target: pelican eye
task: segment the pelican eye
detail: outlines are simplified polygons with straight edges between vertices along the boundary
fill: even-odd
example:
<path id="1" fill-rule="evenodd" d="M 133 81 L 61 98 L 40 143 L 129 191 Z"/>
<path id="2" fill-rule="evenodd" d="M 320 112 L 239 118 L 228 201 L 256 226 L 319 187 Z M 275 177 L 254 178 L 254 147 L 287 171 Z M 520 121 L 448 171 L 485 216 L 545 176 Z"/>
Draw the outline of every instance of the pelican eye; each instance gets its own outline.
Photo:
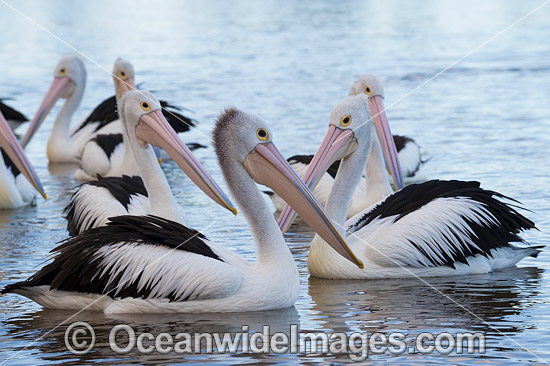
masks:
<path id="1" fill-rule="evenodd" d="M 365 94 L 369 95 L 373 94 L 372 93 L 370 86 L 366 85 L 364 90 Z"/>
<path id="2" fill-rule="evenodd" d="M 266 130 L 262 128 L 259 128 L 257 131 L 257 136 L 259 140 L 263 141 L 267 141 L 268 139 L 268 134 Z"/>
<path id="3" fill-rule="evenodd" d="M 151 110 L 151 105 L 147 102 L 144 101 L 140 103 L 140 108 L 141 106 L 142 110 L 147 111 Z"/>
<path id="4" fill-rule="evenodd" d="M 347 115 L 343 117 L 342 117 L 340 121 L 340 125 L 343 127 L 349 126 L 351 122 L 352 121 L 351 116 Z"/>
<path id="5" fill-rule="evenodd" d="M 120 71 L 120 77 L 122 78 L 126 77 L 126 73 L 124 71 Z"/>
<path id="6" fill-rule="evenodd" d="M 66 73 L 66 69 L 65 68 L 61 68 L 59 71 L 59 75 L 64 75 Z"/>

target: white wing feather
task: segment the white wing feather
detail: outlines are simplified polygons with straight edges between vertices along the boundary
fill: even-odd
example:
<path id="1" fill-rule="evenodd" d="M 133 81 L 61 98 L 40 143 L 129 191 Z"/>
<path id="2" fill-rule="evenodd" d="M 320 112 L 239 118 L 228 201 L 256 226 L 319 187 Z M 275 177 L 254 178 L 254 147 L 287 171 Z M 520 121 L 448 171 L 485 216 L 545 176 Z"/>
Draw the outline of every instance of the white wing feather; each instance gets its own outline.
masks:
<path id="1" fill-rule="evenodd" d="M 397 216 L 377 218 L 351 235 L 358 244 L 364 251 L 364 255 L 373 262 L 381 266 L 433 266 L 430 258 L 439 262 L 444 255 L 452 257 L 457 253 L 464 253 L 464 245 L 480 249 L 470 237 L 476 236 L 464 218 L 479 224 L 488 225 L 495 222 L 494 218 L 488 210 L 480 203 L 468 198 L 460 197 L 454 198 L 438 198 L 396 221 Z"/>
<path id="2" fill-rule="evenodd" d="M 110 278 L 109 284 L 116 279 L 117 292 L 114 296 L 126 286 L 139 279 L 137 286 L 139 291 L 150 287 L 149 298 L 167 298 L 171 295 L 179 299 L 195 300 L 227 297 L 237 291 L 242 281 L 242 276 L 240 271 L 224 262 L 213 258 L 184 251 L 164 248 L 160 246 L 129 243 L 121 243 L 117 245 L 106 246 L 98 250 L 96 257 L 101 258 L 101 265 L 104 271 L 96 273 L 96 277 L 107 274 Z"/>

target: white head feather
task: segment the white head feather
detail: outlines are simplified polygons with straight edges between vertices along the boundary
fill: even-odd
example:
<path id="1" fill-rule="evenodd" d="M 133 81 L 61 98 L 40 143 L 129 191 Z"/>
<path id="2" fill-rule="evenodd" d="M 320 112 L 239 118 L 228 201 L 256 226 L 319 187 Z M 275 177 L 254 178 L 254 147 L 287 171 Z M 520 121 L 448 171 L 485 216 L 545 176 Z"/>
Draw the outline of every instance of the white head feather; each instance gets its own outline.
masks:
<path id="1" fill-rule="evenodd" d="M 141 91 L 132 90 L 124 93 L 120 101 L 120 113 L 124 128 L 129 136 L 135 136 L 135 127 L 139 122 L 142 115 L 161 109 L 160 102 L 148 91 L 139 90 Z"/>
<path id="2" fill-rule="evenodd" d="M 332 111 L 329 124 L 342 129 L 352 129 L 359 144 L 361 144 L 371 140 L 373 128 L 373 123 L 368 105 L 368 97 L 364 94 L 358 94 L 358 95 L 345 98 L 334 107 Z M 342 120 L 347 117 L 352 121 L 346 126 L 342 126 Z"/>
<path id="3" fill-rule="evenodd" d="M 54 77 L 62 77 L 67 76 L 75 85 L 75 87 L 67 87 L 61 96 L 61 98 L 68 98 L 74 93 L 75 89 L 83 90 L 85 86 L 86 80 L 86 70 L 83 62 L 78 56 L 74 55 L 69 55 L 64 57 L 59 61 L 54 70 Z"/>
<path id="4" fill-rule="evenodd" d="M 364 94 L 368 96 L 374 96 L 378 95 L 383 97 L 384 95 L 383 83 L 382 83 L 381 79 L 374 75 L 370 74 L 362 74 L 354 83 L 349 92 L 350 97 L 351 96 L 360 94 Z"/>

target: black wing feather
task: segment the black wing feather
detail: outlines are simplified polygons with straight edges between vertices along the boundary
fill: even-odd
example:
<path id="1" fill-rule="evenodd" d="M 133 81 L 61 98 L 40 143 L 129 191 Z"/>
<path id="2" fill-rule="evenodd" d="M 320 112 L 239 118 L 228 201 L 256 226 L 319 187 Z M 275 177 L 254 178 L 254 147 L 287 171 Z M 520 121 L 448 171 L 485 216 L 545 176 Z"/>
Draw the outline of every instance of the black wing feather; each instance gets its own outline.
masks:
<path id="1" fill-rule="evenodd" d="M 161 100 L 160 103 L 162 108 L 162 112 L 167 121 L 176 132 L 177 133 L 187 132 L 190 128 L 195 126 L 196 120 L 185 116 L 178 112 L 182 108 L 169 104 L 168 102 Z"/>
<path id="2" fill-rule="evenodd" d="M 89 115 L 75 131 L 74 130 L 73 136 L 81 130 L 86 126 L 92 123 L 98 123 L 94 131 L 96 132 L 103 127 L 119 118 L 117 110 L 116 98 L 117 97 L 113 96 L 106 99 L 99 104 Z"/>
<path id="3" fill-rule="evenodd" d="M 396 147 L 396 150 L 399 152 L 404 148 L 407 143 L 411 142 L 415 142 L 415 140 L 409 137 L 405 136 L 397 135 L 393 135 L 394 143 Z"/>
<path id="4" fill-rule="evenodd" d="M 108 158 L 110 158 L 112 154 L 118 145 L 123 143 L 123 138 L 122 134 L 118 133 L 119 134 L 99 134 L 93 137 L 90 141 L 95 142 L 105 153 Z"/>
<path id="5" fill-rule="evenodd" d="M 107 189 L 116 200 L 118 201 L 127 209 L 132 197 L 137 195 L 148 196 L 148 194 L 141 177 L 139 176 L 130 176 L 124 175 L 121 177 L 102 177 L 98 175 L 97 180 L 84 183 L 77 187 L 77 191 L 73 194 L 69 203 L 65 208 L 63 212 L 66 216 L 67 222 L 67 229 L 70 236 L 75 236 L 82 231 L 79 222 L 75 219 L 77 207 L 76 196 L 81 187 L 85 185 L 89 185 Z M 91 226 L 95 226 L 93 222 Z"/>
<path id="6" fill-rule="evenodd" d="M 20 112 L 7 105 L 0 99 L 0 111 L 5 118 L 6 120 L 10 120 L 17 121 L 21 123 L 28 121 L 28 118 Z"/>
<path id="7" fill-rule="evenodd" d="M 126 215 L 111 218 L 107 226 L 92 229 L 76 237 L 68 239 L 51 251 L 56 253 L 52 263 L 47 265 L 26 280 L 6 286 L 1 293 L 9 293 L 19 288 L 36 286 L 49 285 L 51 290 L 60 290 L 87 293 L 104 294 L 114 298 L 116 293 L 117 298 L 121 297 L 148 298 L 155 284 L 151 284 L 140 289 L 138 286 L 141 275 L 133 279 L 122 288 L 118 288 L 119 278 L 112 280 L 109 273 L 102 274 L 103 268 L 101 262 L 104 257 L 97 253 L 100 249 L 125 243 L 133 243 L 128 245 L 149 245 L 162 246 L 168 249 L 185 251 L 205 256 L 222 261 L 211 249 L 205 241 L 206 237 L 197 231 L 172 221 L 155 216 L 135 216 Z M 172 301 L 185 301 L 172 293 L 167 297 Z"/>
<path id="8" fill-rule="evenodd" d="M 482 189 L 479 182 L 449 181 L 432 180 L 423 183 L 410 185 L 395 193 L 366 213 L 347 229 L 352 234 L 377 219 L 388 217 L 394 217 L 396 222 L 420 209 L 429 203 L 439 198 L 469 199 L 479 203 L 492 215 L 495 222 L 487 223 L 478 222 L 467 217 L 462 217 L 471 232 L 468 235 L 468 239 L 475 243 L 477 247 L 469 245 L 459 233 L 453 232 L 453 238 L 460 242 L 463 253 L 455 249 L 452 256 L 447 255 L 444 250 L 440 250 L 438 257 L 430 256 L 422 249 L 422 245 L 408 241 L 416 248 L 434 265 L 446 265 L 452 267 L 458 262 L 468 264 L 467 257 L 481 254 L 487 257 L 491 257 L 491 250 L 508 246 L 513 242 L 523 242 L 522 238 L 518 235 L 521 231 L 536 228 L 533 222 L 515 210 L 513 206 L 502 201 L 503 199 L 518 202 L 497 192 Z M 446 233 L 439 233 L 447 239 L 447 243 L 437 243 L 436 245 L 448 245 L 453 247 L 451 238 Z"/>

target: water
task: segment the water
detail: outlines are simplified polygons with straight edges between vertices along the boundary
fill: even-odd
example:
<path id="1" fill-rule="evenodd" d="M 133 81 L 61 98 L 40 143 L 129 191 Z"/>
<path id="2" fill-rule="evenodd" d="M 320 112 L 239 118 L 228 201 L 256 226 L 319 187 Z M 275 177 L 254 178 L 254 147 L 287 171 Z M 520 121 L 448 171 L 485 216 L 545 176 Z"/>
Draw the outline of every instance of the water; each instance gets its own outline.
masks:
<path id="1" fill-rule="evenodd" d="M 530 244 L 548 244 L 550 201 L 549 147 L 550 51 L 548 46 L 550 6 L 546 5 L 410 95 L 401 98 L 542 3 L 538 1 L 513 1 L 387 2 L 357 1 L 342 2 L 214 1 L 112 2 L 6 1 L 110 71 L 116 56 L 128 57 L 136 67 L 136 82 L 157 92 L 160 97 L 193 110 L 199 128 L 184 136 L 185 141 L 208 144 L 214 117 L 229 104 L 261 115 L 270 123 L 279 149 L 286 155 L 314 152 L 325 134 L 330 110 L 346 94 L 354 79 L 362 72 L 378 73 L 385 82 L 387 114 L 394 132 L 414 137 L 433 158 L 424 168 L 429 178 L 481 180 L 485 188 L 496 190 L 519 200 L 532 211 L 525 213 L 541 230 L 523 234 Z M 550 255 L 544 250 L 537 259 L 526 259 L 517 268 L 485 275 L 430 279 L 425 283 L 417 279 L 382 281 L 332 281 L 307 278 L 306 259 L 312 232 L 296 225 L 287 237 L 301 272 L 301 295 L 294 308 L 268 312 L 222 315 L 107 315 L 85 311 L 54 330 L 75 312 L 44 310 L 35 303 L 15 295 L 0 296 L 0 363 L 30 365 L 66 363 L 145 364 L 183 362 L 216 363 L 284 363 L 349 362 L 347 355 L 250 355 L 211 355 L 141 354 L 116 355 L 107 346 L 107 333 L 115 324 L 128 323 L 138 332 L 237 332 L 245 323 L 253 331 L 261 331 L 261 325 L 272 325 L 272 331 L 287 331 L 292 323 L 306 331 L 402 331 L 411 337 L 422 332 L 486 332 L 486 354 L 370 355 L 369 360 L 375 363 L 416 364 L 541 363 L 550 361 Z M 57 105 L 27 150 L 49 195 L 48 201 L 38 200 L 38 206 L 0 213 L 0 286 L 28 277 L 40 266 L 56 243 L 67 236 L 61 212 L 76 182 L 72 178 L 73 167 L 48 165 L 44 150 Z M 47 89 L 57 60 L 71 49 L 2 3 L 0 17 L 2 26 L 0 96 L 13 98 L 10 104 L 32 117 Z M 243 216 L 234 218 L 206 198 L 170 161 L 163 165 L 178 201 L 186 205 L 190 225 L 253 261 L 255 255 Z M 87 88 L 77 121 L 113 92 L 111 79 L 101 67 L 88 60 Z M 63 338 L 68 322 L 83 320 L 95 327 L 99 342 L 88 355 L 78 356 L 67 352 Z M 211 148 L 196 151 L 198 158 L 219 182 L 223 181 Z"/>

